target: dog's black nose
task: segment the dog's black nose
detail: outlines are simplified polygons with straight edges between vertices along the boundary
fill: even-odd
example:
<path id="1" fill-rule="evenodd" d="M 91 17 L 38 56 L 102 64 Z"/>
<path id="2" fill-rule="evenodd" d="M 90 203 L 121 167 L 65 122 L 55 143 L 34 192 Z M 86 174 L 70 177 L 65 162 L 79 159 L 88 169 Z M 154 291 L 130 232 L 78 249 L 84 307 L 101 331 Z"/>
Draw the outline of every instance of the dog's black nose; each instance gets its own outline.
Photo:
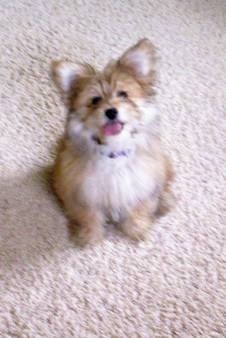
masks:
<path id="1" fill-rule="evenodd" d="M 118 112 L 116 108 L 110 108 L 106 110 L 105 113 L 106 117 L 111 120 L 117 119 L 116 118 L 118 114 Z"/>

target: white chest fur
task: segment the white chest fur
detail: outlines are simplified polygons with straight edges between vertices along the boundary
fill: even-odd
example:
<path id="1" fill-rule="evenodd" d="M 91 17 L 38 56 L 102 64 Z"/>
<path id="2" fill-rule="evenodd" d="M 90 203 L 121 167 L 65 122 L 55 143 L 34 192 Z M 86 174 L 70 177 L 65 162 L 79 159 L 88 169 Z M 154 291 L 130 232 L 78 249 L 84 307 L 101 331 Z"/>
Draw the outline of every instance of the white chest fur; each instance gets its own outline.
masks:
<path id="1" fill-rule="evenodd" d="M 83 182 L 82 193 L 84 200 L 89 203 L 90 206 L 97 206 L 101 208 L 111 217 L 117 222 L 121 216 L 126 213 L 140 201 L 141 201 L 152 194 L 156 187 L 154 171 L 150 163 L 141 158 L 132 156 L 129 158 L 123 156 L 116 159 L 105 157 L 90 167 L 85 182 Z"/>

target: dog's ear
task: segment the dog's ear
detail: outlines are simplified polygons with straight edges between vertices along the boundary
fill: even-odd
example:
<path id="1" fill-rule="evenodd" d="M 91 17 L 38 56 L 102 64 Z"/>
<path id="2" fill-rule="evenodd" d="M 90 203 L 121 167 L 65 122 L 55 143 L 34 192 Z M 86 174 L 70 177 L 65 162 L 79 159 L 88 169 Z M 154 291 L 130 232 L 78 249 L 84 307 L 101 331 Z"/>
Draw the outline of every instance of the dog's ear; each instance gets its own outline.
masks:
<path id="1" fill-rule="evenodd" d="M 52 66 L 52 72 L 53 78 L 56 84 L 61 91 L 64 96 L 69 97 L 76 87 L 80 79 L 83 78 L 91 76 L 95 72 L 94 70 L 90 65 L 86 64 L 78 63 L 74 63 L 67 61 L 53 61 Z"/>
<path id="2" fill-rule="evenodd" d="M 141 80 L 144 80 L 151 76 L 155 68 L 156 57 L 155 48 L 149 40 L 145 38 L 141 40 L 135 45 L 127 50 L 118 61 L 119 66 L 123 68 L 134 76 Z"/>

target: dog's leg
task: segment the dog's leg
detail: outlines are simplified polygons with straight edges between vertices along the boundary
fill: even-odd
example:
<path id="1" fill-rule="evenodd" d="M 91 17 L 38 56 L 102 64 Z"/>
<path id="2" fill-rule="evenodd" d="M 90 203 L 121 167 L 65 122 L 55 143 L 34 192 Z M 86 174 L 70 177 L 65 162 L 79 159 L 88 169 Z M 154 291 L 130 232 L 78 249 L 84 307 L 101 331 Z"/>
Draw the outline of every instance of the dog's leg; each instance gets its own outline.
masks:
<path id="1" fill-rule="evenodd" d="M 88 244 L 95 244 L 103 239 L 104 232 L 104 228 L 103 228 L 105 220 L 103 215 L 100 211 L 90 208 L 74 206 L 67 211 L 69 215 L 73 222 L 72 226 L 74 235 L 75 235 L 75 239 L 76 243 L 82 246 Z"/>
<path id="2" fill-rule="evenodd" d="M 167 156 L 164 156 L 165 166 L 166 175 L 165 182 L 163 188 L 163 189 L 159 198 L 159 202 L 158 207 L 155 214 L 158 217 L 164 216 L 167 213 L 174 207 L 175 203 L 175 198 L 171 190 L 171 186 L 173 181 L 175 177 L 175 173 L 171 162 Z"/>
<path id="3" fill-rule="evenodd" d="M 129 216 L 126 220 L 121 226 L 122 231 L 131 238 L 135 240 L 141 240 L 145 239 L 147 233 L 151 223 L 152 223 L 151 214 L 152 214 L 152 210 L 156 209 L 157 202 L 157 198 L 154 202 L 149 199 L 142 202 L 137 206 L 133 209 Z"/>

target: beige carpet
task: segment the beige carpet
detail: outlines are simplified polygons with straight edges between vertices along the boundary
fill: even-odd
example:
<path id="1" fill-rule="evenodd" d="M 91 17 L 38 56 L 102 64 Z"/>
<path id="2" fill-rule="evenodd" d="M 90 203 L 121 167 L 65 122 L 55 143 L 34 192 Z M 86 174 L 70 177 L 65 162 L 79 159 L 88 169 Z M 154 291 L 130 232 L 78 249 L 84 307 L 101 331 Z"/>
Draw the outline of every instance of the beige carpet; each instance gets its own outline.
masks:
<path id="1" fill-rule="evenodd" d="M 223 150 L 224 144 L 223 121 L 226 80 L 226 2 L 222 0 L 203 1 L 111 0 L 34 0 L 0 0 L 0 77 L 1 97 L 0 122 L 0 337 L 95 338 L 153 338 L 178 337 L 183 338 L 198 337 L 226 337 L 225 316 L 225 286 L 223 276 L 226 264 L 223 247 L 225 240 L 223 213 L 225 202 L 223 196 L 225 163 Z M 174 190 L 178 200 L 175 211 L 159 220 L 153 228 L 147 241 L 136 245 L 110 227 L 104 243 L 92 249 L 81 250 L 74 246 L 67 228 L 67 221 L 48 185 L 48 167 L 53 164 L 56 140 L 63 130 L 65 112 L 49 75 L 49 66 L 52 59 L 65 56 L 72 59 L 85 60 L 100 66 L 111 57 L 116 57 L 126 48 L 144 36 L 149 37 L 158 46 L 160 79 L 158 87 L 158 105 L 162 115 L 163 135 L 166 148 L 172 156 L 177 174 Z"/>

